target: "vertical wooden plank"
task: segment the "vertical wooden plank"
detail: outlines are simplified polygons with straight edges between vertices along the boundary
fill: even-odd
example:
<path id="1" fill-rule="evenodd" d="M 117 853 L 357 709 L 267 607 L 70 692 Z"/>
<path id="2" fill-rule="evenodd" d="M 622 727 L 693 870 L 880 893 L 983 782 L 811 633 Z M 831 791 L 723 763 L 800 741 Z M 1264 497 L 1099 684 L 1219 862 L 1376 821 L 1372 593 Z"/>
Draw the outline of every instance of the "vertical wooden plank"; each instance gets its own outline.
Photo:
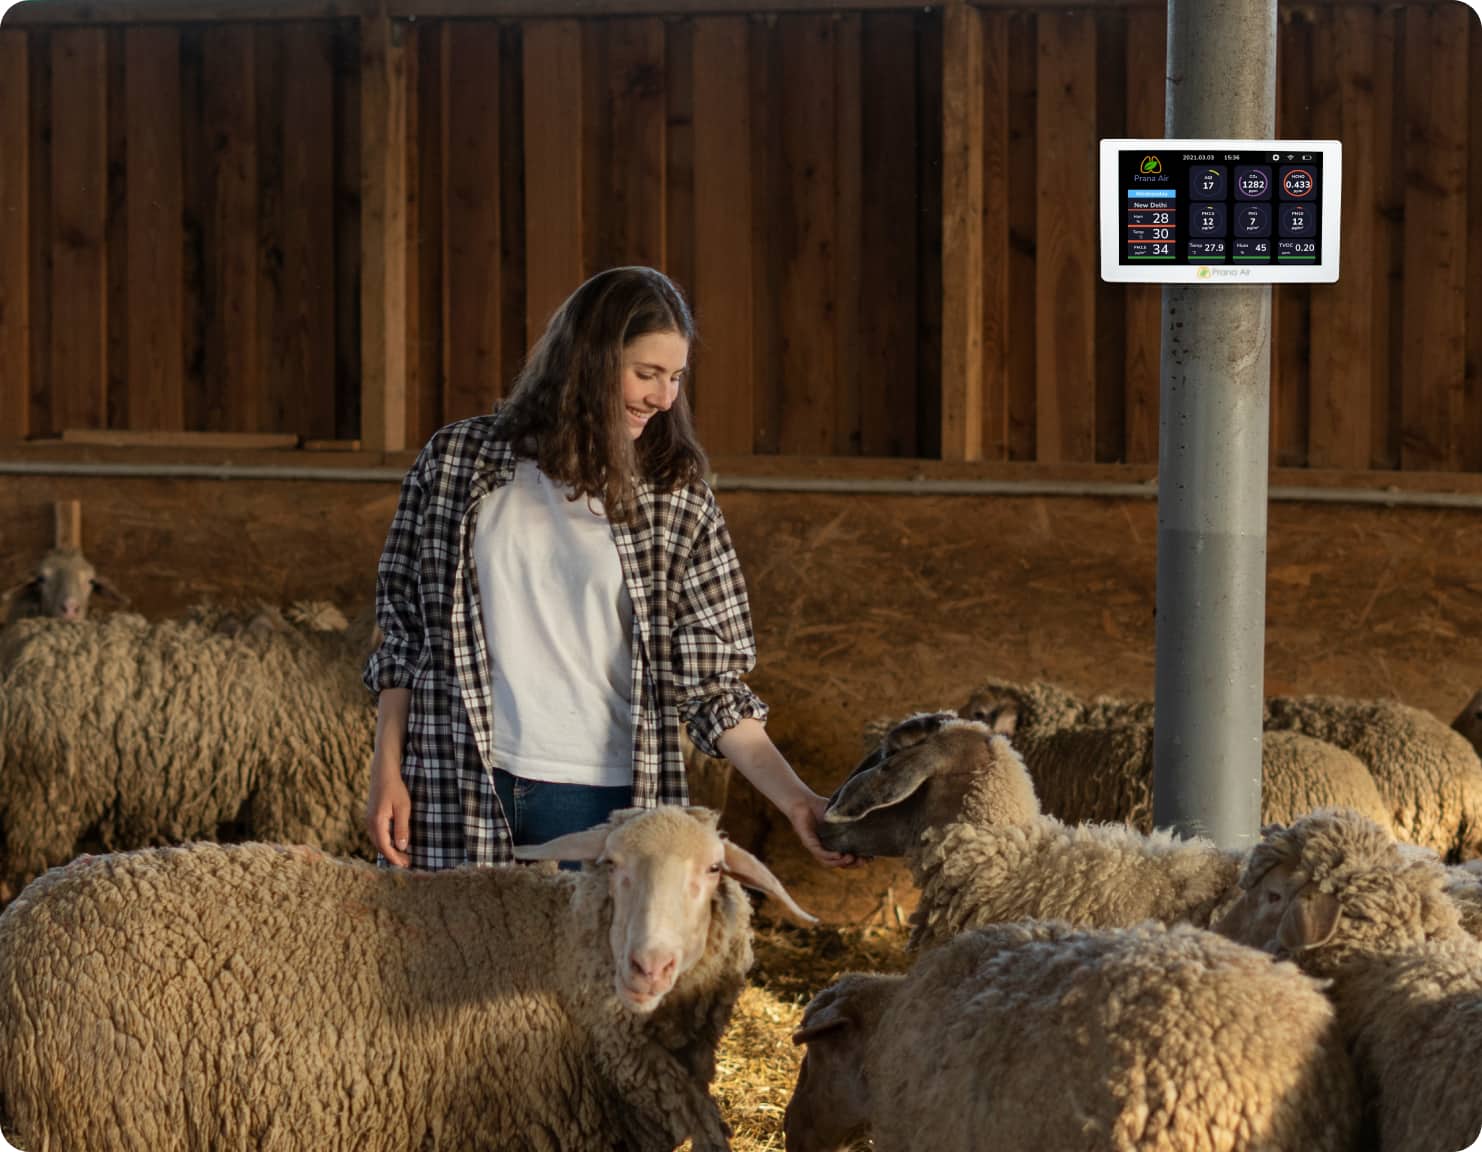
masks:
<path id="1" fill-rule="evenodd" d="M 584 275 L 588 276 L 620 262 L 615 255 L 610 188 L 613 148 L 608 123 L 610 113 L 609 84 L 609 28 L 607 20 L 584 20 L 580 22 L 582 45 L 581 175 L 582 251 Z"/>
<path id="2" fill-rule="evenodd" d="M 205 387 L 206 301 L 205 217 L 208 207 L 207 185 L 208 155 L 203 116 L 203 74 L 204 58 L 201 28 L 187 27 L 179 32 L 179 94 L 182 219 L 182 391 L 183 427 L 188 430 L 203 430 L 209 427 L 208 412 L 209 396 Z"/>
<path id="3" fill-rule="evenodd" d="M 128 241 L 128 428 L 176 430 L 185 428 L 184 377 L 184 286 L 183 247 L 184 189 L 182 159 L 180 36 L 174 28 L 139 26 L 125 30 L 126 112 L 128 147 L 126 207 Z"/>
<path id="4" fill-rule="evenodd" d="M 666 22 L 666 119 L 665 136 L 667 153 L 665 183 L 665 271 L 691 301 L 694 287 L 694 223 L 693 38 L 694 21 L 685 19 Z"/>
<path id="5" fill-rule="evenodd" d="M 0 28 L 0 441 L 24 439 L 30 428 L 29 380 L 30 368 L 30 263 L 28 255 L 30 220 L 30 143 L 27 119 L 30 107 L 27 32 Z"/>
<path id="6" fill-rule="evenodd" d="M 703 335 L 692 394 L 700 439 L 713 455 L 751 454 L 755 424 L 755 386 L 752 306 L 754 285 L 752 151 L 744 145 L 752 139 L 750 87 L 751 55 L 747 20 L 737 17 L 696 19 L 693 36 L 694 246 L 694 307 Z"/>
<path id="7" fill-rule="evenodd" d="M 51 32 L 40 27 L 26 30 L 30 121 L 28 135 L 29 163 L 29 276 L 28 287 L 30 330 L 28 426 L 31 435 L 59 429 L 51 421 L 51 329 L 52 239 L 54 212 L 51 188 L 52 163 Z"/>
<path id="8" fill-rule="evenodd" d="M 334 183 L 334 323 L 335 435 L 340 438 L 356 439 L 361 435 L 362 275 L 361 263 L 362 97 L 359 22 L 351 18 L 335 22 L 331 31 L 333 86 Z"/>
<path id="9" fill-rule="evenodd" d="M 422 336 L 422 214 L 421 205 L 423 172 L 422 139 L 423 126 L 422 77 L 425 41 L 436 38 L 436 24 L 431 21 L 413 21 L 402 29 L 403 61 L 407 98 L 404 116 L 406 168 L 404 179 L 406 198 L 405 208 L 407 235 L 403 262 L 407 303 L 404 316 L 405 356 L 404 415 L 408 445 L 415 445 L 426 439 L 420 433 L 424 411 L 423 400 L 426 384 L 422 374 L 423 364 L 420 352 Z"/>
<path id="10" fill-rule="evenodd" d="M 1094 223 L 1089 234 L 1093 249 L 1088 271 L 1093 285 L 1095 347 L 1094 432 L 1094 459 L 1099 462 L 1120 462 L 1126 459 L 1126 294 L 1120 285 L 1104 283 L 1097 272 L 1098 259 L 1093 251 L 1097 238 Z M 1093 158 L 1098 140 L 1126 134 L 1127 110 L 1127 12 L 1108 8 L 1094 14 L 1097 68 L 1095 95 Z M 1098 193 L 1092 188 L 1091 214 L 1095 215 Z"/>
<path id="11" fill-rule="evenodd" d="M 1157 463 L 1159 456 L 1159 406 L 1162 332 L 1161 285 L 1125 285 L 1125 356 L 1124 360 L 1125 460 L 1129 463 Z M 1163 137 L 1165 127 L 1166 47 L 1166 6 L 1128 9 L 1125 58 L 1127 122 L 1127 137 Z"/>
<path id="12" fill-rule="evenodd" d="M 1458 440 L 1461 452 L 1460 467 L 1467 471 L 1482 471 L 1482 19 L 1470 22 L 1469 44 L 1468 153 L 1470 161 L 1467 179 L 1467 270 L 1465 274 L 1467 316 L 1465 402 Z"/>
<path id="13" fill-rule="evenodd" d="M 444 25 L 426 21 L 417 23 L 415 82 L 416 99 L 408 104 L 408 156 L 417 158 L 407 166 L 412 205 L 408 222 L 408 284 L 412 296 L 408 306 L 408 433 L 411 445 L 423 442 L 442 424 L 443 360 L 443 207 L 444 201 L 443 98 L 446 75 Z M 414 133 L 412 129 L 412 107 L 416 109 Z"/>
<path id="14" fill-rule="evenodd" d="M 257 424 L 264 430 L 320 437 L 335 436 L 334 344 L 327 336 L 334 327 L 334 133 L 333 50 L 330 27 L 309 21 L 258 25 L 256 32 L 260 272 L 259 283 L 259 362 L 263 371 Z"/>
<path id="15" fill-rule="evenodd" d="M 398 27 L 383 14 L 364 18 L 361 23 L 362 267 L 362 441 L 371 451 L 398 451 L 407 447 L 406 424 L 405 266 L 406 230 L 406 80 L 403 45 Z"/>
<path id="16" fill-rule="evenodd" d="M 918 392 L 924 387 L 936 390 L 937 378 L 924 379 L 918 370 L 919 322 L 918 307 L 918 231 L 905 223 L 918 218 L 918 182 L 907 177 L 926 161 L 925 150 L 918 152 L 918 86 L 916 17 L 908 13 L 872 13 L 865 15 L 862 39 L 864 85 L 862 91 L 862 183 L 869 192 L 863 199 L 861 223 L 859 347 L 861 450 L 867 456 L 910 456 L 916 454 Z"/>
<path id="17" fill-rule="evenodd" d="M 106 148 L 106 222 L 105 226 L 107 374 L 105 400 L 105 425 L 110 428 L 128 427 L 130 307 L 127 278 L 129 261 L 126 204 L 127 125 L 126 120 L 125 27 L 116 24 L 105 30 L 107 143 Z"/>
<path id="18" fill-rule="evenodd" d="M 1286 284 L 1273 287 L 1271 350 L 1271 459 L 1277 466 L 1304 467 L 1308 465 L 1310 346 L 1309 306 L 1311 293 L 1309 284 Z M 1279 26 L 1278 54 L 1283 63 L 1279 71 L 1276 124 L 1278 137 L 1297 138 L 1311 136 L 1310 110 L 1312 94 L 1314 44 L 1313 12 L 1299 12 Z"/>
<path id="19" fill-rule="evenodd" d="M 522 336 L 526 329 L 526 234 L 523 155 L 524 145 L 522 40 L 520 23 L 512 22 L 500 25 L 499 99 L 500 119 L 499 131 L 500 259 L 499 269 L 500 335 L 499 367 L 494 383 L 494 398 L 504 397 L 523 362 L 526 349 Z"/>
<path id="20" fill-rule="evenodd" d="M 1037 85 L 1038 17 L 1031 12 L 1012 15 L 1010 26 L 1010 153 L 1016 159 L 1009 183 L 1010 273 L 1009 331 L 1014 334 L 1008 353 L 1008 455 L 1011 460 L 1029 461 L 1035 458 L 1037 410 L 1037 341 L 1029 337 L 1036 329 L 1037 302 L 1035 285 L 1038 236 L 1038 192 L 1036 174 L 1038 166 L 1038 90 Z"/>
<path id="21" fill-rule="evenodd" d="M 206 428 L 213 430 L 257 431 L 259 400 L 258 297 L 258 208 L 254 50 L 252 26 L 223 24 L 207 28 L 202 34 L 203 126 L 207 144 L 206 209 L 203 220 L 205 355 Z"/>
<path id="22" fill-rule="evenodd" d="M 82 526 L 81 501 L 76 499 L 54 500 L 53 507 L 54 533 L 53 538 L 53 547 L 60 549 L 82 549 Z"/>
<path id="23" fill-rule="evenodd" d="M 783 245 L 780 238 L 785 170 L 779 147 L 785 96 L 783 88 L 779 28 L 775 17 L 749 25 L 751 129 L 748 149 L 752 176 L 751 266 L 753 271 L 753 378 L 756 382 L 751 433 L 757 454 L 779 452 L 783 378 L 781 300 Z"/>
<path id="24" fill-rule="evenodd" d="M 1096 169 L 1095 104 L 1097 68 L 1095 24 L 1092 13 L 1045 11 L 1039 15 L 1038 60 L 1038 131 L 1037 196 L 1040 205 L 1036 270 L 1037 429 L 1035 458 L 1042 463 L 1094 461 L 1096 448 L 1095 261 L 1095 183 Z"/>
<path id="25" fill-rule="evenodd" d="M 1403 109 L 1402 10 L 1396 9 L 1376 13 L 1374 61 L 1376 95 L 1373 170 L 1375 210 L 1373 264 L 1367 269 L 1360 267 L 1358 273 L 1372 276 L 1373 307 L 1369 315 L 1373 331 L 1375 374 L 1372 388 L 1370 462 L 1374 469 L 1396 470 L 1400 468 L 1402 418 L 1402 373 L 1399 359 L 1402 346 L 1402 311 L 1399 306 L 1403 269 L 1404 132 L 1406 125 Z"/>
<path id="26" fill-rule="evenodd" d="M 555 310 L 583 279 L 583 80 L 582 30 L 578 20 L 530 20 L 524 27 L 524 83 L 527 258 L 527 343 L 532 343 L 542 333 Z"/>
<path id="27" fill-rule="evenodd" d="M 1010 151 L 1009 60 L 1009 13 L 991 12 L 983 15 L 983 179 L 982 212 L 983 254 L 981 279 L 983 300 L 982 457 L 1001 461 L 1008 458 L 1009 348 L 1016 338 L 1010 327 L 1010 269 L 1009 184 L 1016 161 Z"/>
<path id="28" fill-rule="evenodd" d="M 981 12 L 965 4 L 953 4 L 945 9 L 943 36 L 943 127 L 942 194 L 943 198 L 942 375 L 941 451 L 943 459 L 972 461 L 982 458 L 983 402 L 983 266 L 984 34 Z"/>
<path id="29" fill-rule="evenodd" d="M 51 33 L 52 193 L 53 210 L 51 308 L 53 317 L 66 317 L 66 324 L 54 323 L 51 332 L 51 415 L 53 429 L 104 427 L 106 415 L 107 341 L 106 216 L 107 208 L 107 134 L 105 33 L 99 28 L 60 28 Z"/>
<path id="30" fill-rule="evenodd" d="M 1334 8 L 1312 57 L 1313 130 L 1315 137 L 1343 140 L 1343 220 L 1340 255 L 1342 267 L 1338 284 L 1312 286 L 1308 461 L 1310 467 L 1355 470 L 1369 468 L 1376 357 L 1372 315 L 1375 283 L 1368 273 L 1373 263 L 1377 206 L 1375 198 L 1375 12 L 1367 8 Z"/>
<path id="31" fill-rule="evenodd" d="M 942 401 L 942 314 L 943 272 L 942 249 L 943 222 L 942 165 L 920 159 L 943 155 L 943 22 L 940 9 L 916 12 L 917 42 L 917 187 L 917 321 L 918 325 L 916 445 L 911 454 L 929 458 L 941 457 Z"/>
<path id="32" fill-rule="evenodd" d="M 449 41 L 449 122 L 447 232 L 447 332 L 449 355 L 444 413 L 449 421 L 488 411 L 499 391 L 502 366 L 501 231 L 500 163 L 500 46 L 498 25 L 489 21 L 462 22 Z"/>
<path id="33" fill-rule="evenodd" d="M 862 176 L 862 69 L 861 19 L 858 14 L 840 14 L 835 23 L 834 161 L 833 320 L 835 373 L 837 379 L 832 452 L 837 455 L 859 455 L 862 442 L 859 339 L 860 335 L 860 282 L 863 197 Z M 881 83 L 899 84 L 901 77 L 878 78 Z"/>
<path id="34" fill-rule="evenodd" d="M 788 100 L 778 144 L 790 182 L 781 213 L 781 238 L 785 248 L 781 287 L 782 379 L 785 400 L 781 409 L 779 451 L 788 455 L 830 454 L 834 444 L 838 381 L 833 329 L 835 302 L 835 156 L 833 148 L 835 77 L 835 24 L 829 17 L 808 15 L 782 19 L 781 66 Z"/>
<path id="35" fill-rule="evenodd" d="M 1403 342 L 1404 377 L 1402 468 L 1452 471 L 1461 465 L 1462 453 L 1457 435 L 1465 406 L 1467 123 L 1469 11 L 1458 5 L 1405 9 L 1405 86 L 1408 146 L 1405 171 Z"/>
<path id="36" fill-rule="evenodd" d="M 661 268 L 666 264 L 665 243 L 666 190 L 665 167 L 665 48 L 663 23 L 657 19 L 615 19 L 608 22 L 608 90 L 606 132 L 610 141 L 611 166 L 608 175 L 611 258 L 614 263 L 638 264 Z"/>

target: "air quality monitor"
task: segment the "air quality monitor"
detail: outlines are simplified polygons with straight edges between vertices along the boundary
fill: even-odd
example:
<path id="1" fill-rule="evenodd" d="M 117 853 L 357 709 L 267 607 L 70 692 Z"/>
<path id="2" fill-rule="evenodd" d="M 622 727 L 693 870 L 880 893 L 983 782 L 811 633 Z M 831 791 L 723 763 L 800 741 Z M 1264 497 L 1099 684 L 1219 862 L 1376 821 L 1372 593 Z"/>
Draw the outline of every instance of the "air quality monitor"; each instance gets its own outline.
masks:
<path id="1" fill-rule="evenodd" d="M 1328 140 L 1109 139 L 1100 141 L 1101 273 L 1107 282 L 1210 283 L 1268 283 L 1333 282 L 1338 279 L 1341 172 L 1341 142 Z"/>

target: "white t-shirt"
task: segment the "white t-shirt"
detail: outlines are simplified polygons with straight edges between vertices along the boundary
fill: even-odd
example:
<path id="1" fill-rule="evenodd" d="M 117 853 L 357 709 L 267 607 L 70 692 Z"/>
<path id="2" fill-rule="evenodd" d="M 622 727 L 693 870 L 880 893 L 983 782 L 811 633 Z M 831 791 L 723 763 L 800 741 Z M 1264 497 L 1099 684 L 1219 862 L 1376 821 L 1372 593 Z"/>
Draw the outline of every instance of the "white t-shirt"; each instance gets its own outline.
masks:
<path id="1" fill-rule="evenodd" d="M 478 508 L 474 552 L 491 676 L 494 744 L 497 766 L 515 776 L 536 780 L 612 787 L 631 784 L 633 778 L 632 675 L 633 611 L 608 521 L 598 501 L 569 500 L 565 488 L 546 477 L 532 460 L 519 459 L 513 480 L 485 494 Z"/>

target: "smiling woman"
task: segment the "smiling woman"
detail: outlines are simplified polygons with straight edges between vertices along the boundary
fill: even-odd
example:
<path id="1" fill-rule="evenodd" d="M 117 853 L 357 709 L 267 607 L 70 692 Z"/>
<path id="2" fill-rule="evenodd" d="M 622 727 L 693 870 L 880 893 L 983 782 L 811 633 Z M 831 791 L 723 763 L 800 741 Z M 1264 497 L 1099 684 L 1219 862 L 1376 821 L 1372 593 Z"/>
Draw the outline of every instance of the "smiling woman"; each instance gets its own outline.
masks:
<path id="1" fill-rule="evenodd" d="M 516 846 L 541 843 L 600 824 L 613 809 L 688 802 L 678 725 L 709 755 L 723 755 L 786 815 L 804 845 L 826 865 L 848 861 L 819 845 L 815 826 L 825 802 L 801 781 L 764 731 L 767 708 L 744 683 L 756 654 L 746 589 L 724 519 L 704 478 L 706 465 L 683 389 L 695 332 L 689 308 L 676 286 L 655 269 L 624 266 L 584 282 L 556 311 L 499 411 L 452 424 L 434 435 L 406 477 L 378 571 L 378 618 L 385 640 L 367 664 L 365 681 L 380 697 L 367 817 L 370 835 L 385 862 L 427 869 L 510 862 Z"/>

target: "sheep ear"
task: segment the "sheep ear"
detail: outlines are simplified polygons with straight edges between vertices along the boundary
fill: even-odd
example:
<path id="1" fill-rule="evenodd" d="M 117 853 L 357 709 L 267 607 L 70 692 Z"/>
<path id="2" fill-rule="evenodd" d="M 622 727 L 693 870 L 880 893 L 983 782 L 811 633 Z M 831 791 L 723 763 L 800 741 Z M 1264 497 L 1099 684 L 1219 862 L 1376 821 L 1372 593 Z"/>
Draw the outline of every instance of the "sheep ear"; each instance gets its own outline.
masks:
<path id="1" fill-rule="evenodd" d="M 524 861 L 549 860 L 597 860 L 601 858 L 611 828 L 605 824 L 582 831 L 565 835 L 539 845 L 520 845 L 513 849 L 514 859 Z"/>
<path id="2" fill-rule="evenodd" d="M 1341 908 L 1334 894 L 1314 889 L 1309 885 L 1301 890 L 1292 901 L 1283 916 L 1278 929 L 1278 944 L 1289 953 L 1296 953 L 1328 943 L 1336 931 L 1341 917 Z"/>
<path id="3" fill-rule="evenodd" d="M 29 589 L 37 587 L 41 582 L 39 577 L 32 577 L 6 588 L 0 595 L 0 603 L 7 603 L 14 597 Z"/>
<path id="4" fill-rule="evenodd" d="M 129 604 L 129 597 L 123 593 L 106 577 L 94 576 L 91 582 L 94 591 L 123 605 Z"/>
<path id="5" fill-rule="evenodd" d="M 729 840 L 724 840 L 724 870 L 742 884 L 762 892 L 775 899 L 799 923 L 809 925 L 817 923 L 817 919 L 798 905 L 780 882 L 756 857 Z"/>
<path id="6" fill-rule="evenodd" d="M 1017 703 L 1011 702 L 1006 702 L 990 712 L 983 722 L 987 724 L 993 733 L 1007 736 L 1011 736 L 1015 734 L 1019 717 Z"/>
<path id="7" fill-rule="evenodd" d="M 715 809 L 699 806 L 687 806 L 685 810 L 687 814 L 708 827 L 713 829 L 718 827 L 720 815 Z"/>
<path id="8" fill-rule="evenodd" d="M 845 781 L 830 799 L 824 818 L 828 823 L 847 823 L 855 821 L 876 810 L 898 804 L 907 799 L 927 781 L 939 766 L 941 756 L 932 754 L 930 743 L 914 746 L 887 758 L 872 768 L 857 773 Z"/>
<path id="9" fill-rule="evenodd" d="M 799 1045 L 807 1043 L 819 1036 L 846 1026 L 851 1023 L 836 1002 L 827 1006 L 806 1022 L 792 1034 L 792 1044 Z"/>

